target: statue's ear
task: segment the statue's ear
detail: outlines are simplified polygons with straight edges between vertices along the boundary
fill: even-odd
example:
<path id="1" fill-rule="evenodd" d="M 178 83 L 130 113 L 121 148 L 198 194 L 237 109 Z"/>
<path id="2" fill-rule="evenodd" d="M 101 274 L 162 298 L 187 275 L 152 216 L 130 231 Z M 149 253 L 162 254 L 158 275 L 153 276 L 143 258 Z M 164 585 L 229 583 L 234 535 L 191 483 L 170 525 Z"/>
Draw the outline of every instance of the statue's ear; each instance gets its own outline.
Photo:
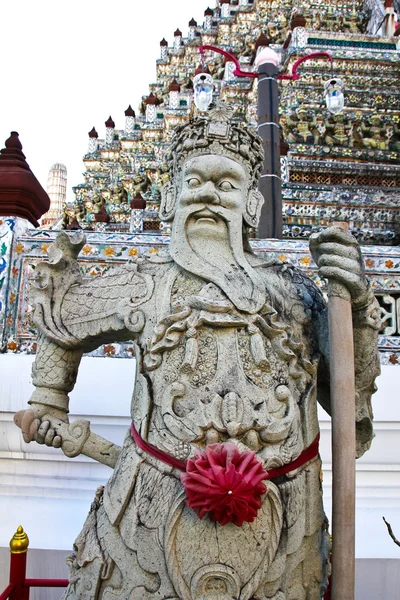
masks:
<path id="1" fill-rule="evenodd" d="M 246 205 L 243 217 L 246 224 L 252 227 L 257 227 L 259 220 L 262 206 L 264 202 L 264 198 L 260 191 L 256 189 L 251 189 L 248 194 Z"/>
<path id="2" fill-rule="evenodd" d="M 170 221 L 174 218 L 176 206 L 176 191 L 175 187 L 170 182 L 166 182 L 163 186 L 161 190 L 161 202 L 159 215 L 161 220 L 166 221 Z"/>

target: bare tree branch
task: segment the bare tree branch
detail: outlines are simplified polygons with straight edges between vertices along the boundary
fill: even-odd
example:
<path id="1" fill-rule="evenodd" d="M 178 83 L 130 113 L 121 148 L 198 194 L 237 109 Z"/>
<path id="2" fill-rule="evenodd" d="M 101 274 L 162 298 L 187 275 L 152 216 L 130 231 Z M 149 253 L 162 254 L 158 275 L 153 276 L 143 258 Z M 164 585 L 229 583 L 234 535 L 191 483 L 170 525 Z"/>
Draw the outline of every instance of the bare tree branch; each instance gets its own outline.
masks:
<path id="1" fill-rule="evenodd" d="M 385 517 L 382 517 L 386 525 L 390 536 L 396 545 L 400 546 L 400 542 L 395 536 L 392 529 L 391 525 L 386 521 Z"/>

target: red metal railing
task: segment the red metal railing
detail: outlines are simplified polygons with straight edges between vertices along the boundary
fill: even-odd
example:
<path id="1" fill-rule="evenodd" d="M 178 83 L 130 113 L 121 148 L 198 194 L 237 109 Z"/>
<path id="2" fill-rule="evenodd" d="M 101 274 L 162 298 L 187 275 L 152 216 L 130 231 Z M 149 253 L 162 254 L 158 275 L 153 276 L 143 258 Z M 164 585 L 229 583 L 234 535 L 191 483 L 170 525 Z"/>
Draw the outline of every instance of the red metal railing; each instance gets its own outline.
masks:
<path id="1" fill-rule="evenodd" d="M 6 588 L 0 595 L 0 600 L 29 600 L 30 587 L 67 587 L 70 582 L 66 579 L 54 579 L 26 578 L 26 572 L 27 554 L 29 543 L 28 537 L 20 525 L 10 542 L 10 550 L 11 554 L 10 561 L 10 573 L 9 584 Z M 330 600 L 330 584 L 325 596 L 325 600 Z"/>
<path id="2" fill-rule="evenodd" d="M 67 587 L 68 583 L 68 579 L 40 579 L 26 578 L 26 572 L 27 554 L 29 543 L 28 537 L 20 525 L 10 542 L 10 571 L 9 584 L 6 588 L 0 595 L 0 600 L 29 600 L 30 587 Z"/>

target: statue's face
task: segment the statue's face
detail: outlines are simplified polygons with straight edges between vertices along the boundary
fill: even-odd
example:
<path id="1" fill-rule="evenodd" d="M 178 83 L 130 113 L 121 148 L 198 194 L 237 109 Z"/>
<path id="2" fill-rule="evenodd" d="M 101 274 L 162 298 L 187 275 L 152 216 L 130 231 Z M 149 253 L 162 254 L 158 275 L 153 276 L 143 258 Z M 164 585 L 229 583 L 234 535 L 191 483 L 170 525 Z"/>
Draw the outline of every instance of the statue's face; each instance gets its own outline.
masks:
<path id="1" fill-rule="evenodd" d="M 249 178 L 244 168 L 234 160 L 220 155 L 204 155 L 189 159 L 184 163 L 181 174 L 180 188 L 172 199 L 176 202 L 169 249 L 172 257 L 178 265 L 187 271 L 217 285 L 227 296 L 239 310 L 251 313 L 258 312 L 265 301 L 265 287 L 263 281 L 247 260 L 244 253 L 242 229 L 244 217 L 248 219 L 257 214 L 261 195 L 258 191 L 249 187 Z M 168 196 L 164 202 L 168 210 Z M 171 192 L 171 185 L 167 191 Z"/>
<path id="2" fill-rule="evenodd" d="M 216 155 L 206 155 L 189 159 L 183 166 L 181 188 L 177 200 L 176 215 L 179 219 L 179 213 L 185 212 L 188 218 L 186 225 L 188 234 L 204 233 L 222 235 L 226 230 L 226 222 L 241 221 L 248 193 L 248 178 L 244 169 L 240 164 L 229 158 Z"/>

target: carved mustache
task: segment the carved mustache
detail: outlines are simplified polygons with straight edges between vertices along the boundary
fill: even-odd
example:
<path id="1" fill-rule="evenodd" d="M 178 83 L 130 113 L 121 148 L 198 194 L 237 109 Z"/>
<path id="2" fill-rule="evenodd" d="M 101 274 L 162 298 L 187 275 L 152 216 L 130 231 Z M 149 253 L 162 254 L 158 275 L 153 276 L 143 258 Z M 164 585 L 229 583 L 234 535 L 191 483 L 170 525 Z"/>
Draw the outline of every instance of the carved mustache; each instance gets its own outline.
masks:
<path id="1" fill-rule="evenodd" d="M 228 223 L 232 222 L 232 211 L 220 205 L 211 205 L 201 202 L 189 205 L 183 209 L 184 215 L 184 221 L 186 222 L 189 217 L 194 216 L 199 213 L 204 213 L 204 216 L 207 216 L 207 213 L 214 215 L 222 219 Z"/>

